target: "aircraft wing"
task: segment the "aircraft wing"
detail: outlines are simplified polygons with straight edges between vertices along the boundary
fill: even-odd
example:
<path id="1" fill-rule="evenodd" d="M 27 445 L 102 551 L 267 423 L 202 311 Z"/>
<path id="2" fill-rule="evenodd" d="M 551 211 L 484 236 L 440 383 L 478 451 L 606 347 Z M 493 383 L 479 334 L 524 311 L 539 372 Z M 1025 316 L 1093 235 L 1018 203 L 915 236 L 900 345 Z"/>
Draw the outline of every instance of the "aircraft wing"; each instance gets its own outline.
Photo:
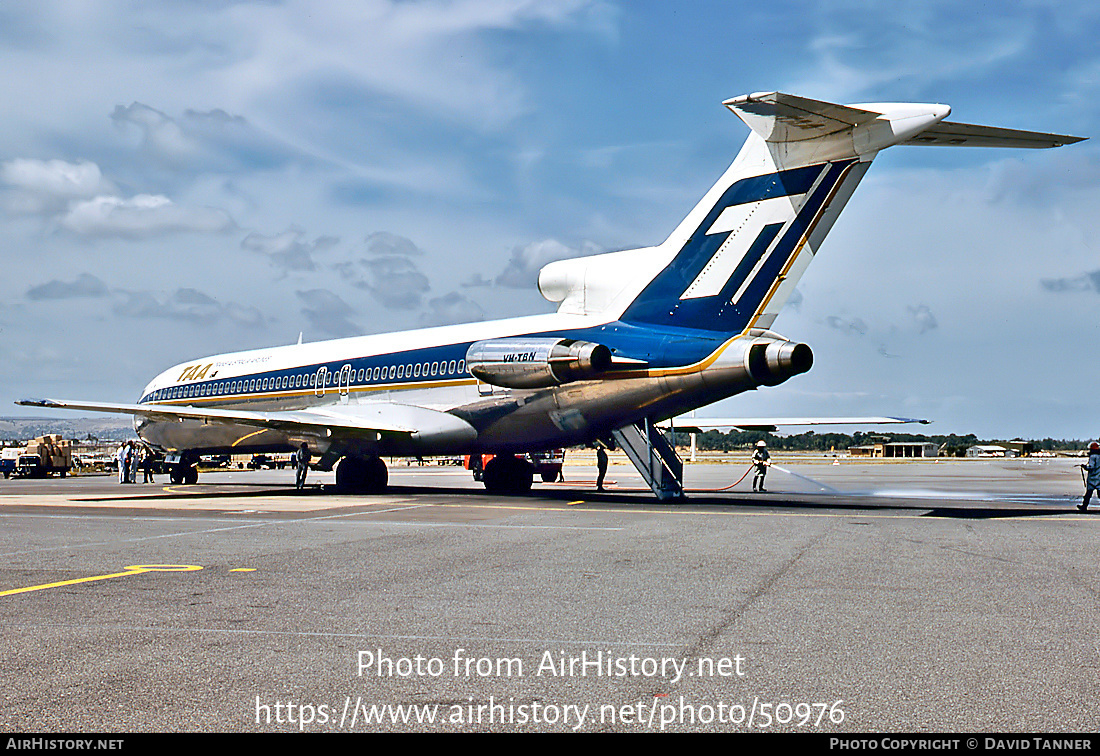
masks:
<path id="1" fill-rule="evenodd" d="M 425 437 L 456 434 L 460 437 L 476 438 L 476 430 L 462 419 L 448 413 L 423 407 L 387 402 L 378 402 L 355 405 L 341 405 L 305 410 L 271 411 L 251 411 L 157 404 L 133 404 L 43 399 L 29 399 L 16 402 L 24 406 L 91 411 L 145 416 L 157 420 L 190 420 L 251 426 L 327 437 L 337 433 L 347 436 L 357 436 L 366 433 L 383 433 Z"/>
<path id="2" fill-rule="evenodd" d="M 942 121 L 902 143 L 906 145 L 996 147 L 1019 148 L 1052 148 L 1083 141 L 1085 137 L 1079 137 L 1026 131 Z"/>
<path id="3" fill-rule="evenodd" d="M 661 427 L 671 427 L 677 431 L 691 433 L 701 433 L 712 429 L 735 428 L 744 431 L 752 430 L 773 432 L 780 426 L 856 425 L 904 424 L 909 423 L 930 424 L 930 420 L 910 418 L 880 416 L 878 417 L 816 417 L 794 418 L 769 418 L 765 417 L 747 418 L 711 418 L 677 417 L 670 423 L 662 423 Z"/>

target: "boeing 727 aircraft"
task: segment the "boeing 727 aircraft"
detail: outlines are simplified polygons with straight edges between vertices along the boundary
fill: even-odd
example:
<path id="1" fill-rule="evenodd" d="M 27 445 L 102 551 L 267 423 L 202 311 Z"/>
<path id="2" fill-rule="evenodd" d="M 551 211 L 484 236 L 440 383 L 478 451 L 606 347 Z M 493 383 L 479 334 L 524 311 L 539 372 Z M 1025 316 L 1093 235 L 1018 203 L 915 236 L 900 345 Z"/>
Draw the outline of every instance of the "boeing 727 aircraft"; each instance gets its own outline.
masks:
<path id="1" fill-rule="evenodd" d="M 730 167 L 665 241 L 657 246 L 548 263 L 539 273 L 539 290 L 559 308 L 552 314 L 286 346 L 194 359 L 166 370 L 149 382 L 136 404 L 27 399 L 23 405 L 133 414 L 139 437 L 168 456 L 174 482 L 196 482 L 196 461 L 203 454 L 291 451 L 306 443 L 327 471 L 335 466 L 338 489 L 375 492 L 386 487 L 387 472 L 381 456 L 495 453 L 482 475 L 487 489 L 519 493 L 531 487 L 532 469 L 522 453 L 613 438 L 628 454 L 659 498 L 682 493 L 682 467 L 654 423 L 761 386 L 775 386 L 811 368 L 812 350 L 769 329 L 874 158 L 882 150 L 893 145 L 959 145 L 1042 148 L 1074 143 L 1080 138 L 946 122 L 950 107 L 938 104 L 832 104 L 774 92 L 736 97 L 723 103 L 753 131 Z M 782 419 L 752 418 L 751 426 L 783 425 Z"/>

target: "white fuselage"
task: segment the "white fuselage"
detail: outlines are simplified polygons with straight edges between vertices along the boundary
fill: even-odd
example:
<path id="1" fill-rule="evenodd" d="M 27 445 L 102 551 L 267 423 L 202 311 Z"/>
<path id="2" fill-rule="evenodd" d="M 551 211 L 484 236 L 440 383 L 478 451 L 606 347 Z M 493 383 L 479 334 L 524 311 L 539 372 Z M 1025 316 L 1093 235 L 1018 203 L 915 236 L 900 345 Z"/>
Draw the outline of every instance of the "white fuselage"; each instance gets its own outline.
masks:
<path id="1" fill-rule="evenodd" d="M 162 372 L 147 385 L 140 401 L 144 404 L 245 410 L 274 413 L 330 407 L 345 416 L 371 412 L 371 404 L 386 403 L 439 410 L 463 419 L 477 430 L 476 439 L 449 434 L 366 434 L 352 441 L 341 437 L 339 453 L 410 455 L 528 451 L 576 444 L 607 436 L 612 430 L 645 417 L 665 418 L 756 386 L 747 371 L 743 339 L 730 339 L 715 346 L 709 339 L 688 350 L 702 356 L 689 362 L 653 368 L 644 361 L 631 359 L 598 380 L 577 381 L 540 389 L 509 389 L 482 383 L 470 375 L 465 364 L 465 353 L 472 341 L 547 333 L 583 332 L 597 335 L 614 324 L 591 317 L 555 314 L 359 337 L 217 355 L 182 363 Z M 134 427 L 146 442 L 173 452 L 193 450 L 212 453 L 292 450 L 304 441 L 323 455 L 331 445 L 323 435 L 292 429 L 257 429 L 255 425 L 173 418 L 165 420 L 138 416 Z"/>

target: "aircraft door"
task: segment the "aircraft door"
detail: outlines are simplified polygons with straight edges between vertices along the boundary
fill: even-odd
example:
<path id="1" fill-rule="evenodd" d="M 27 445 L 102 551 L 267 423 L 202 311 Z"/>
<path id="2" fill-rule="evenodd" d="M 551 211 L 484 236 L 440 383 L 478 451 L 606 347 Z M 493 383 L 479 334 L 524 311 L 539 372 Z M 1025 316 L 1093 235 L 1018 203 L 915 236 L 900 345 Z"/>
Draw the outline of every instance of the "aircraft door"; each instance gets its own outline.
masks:
<path id="1" fill-rule="evenodd" d="M 352 369 L 350 364 L 345 364 L 341 369 L 337 376 L 337 385 L 342 402 L 347 403 L 350 391 L 350 385 Z"/>
<path id="2" fill-rule="evenodd" d="M 315 392 L 316 396 L 323 396 L 325 392 L 325 384 L 328 377 L 328 371 L 327 367 L 323 366 L 318 369 L 315 375 Z"/>

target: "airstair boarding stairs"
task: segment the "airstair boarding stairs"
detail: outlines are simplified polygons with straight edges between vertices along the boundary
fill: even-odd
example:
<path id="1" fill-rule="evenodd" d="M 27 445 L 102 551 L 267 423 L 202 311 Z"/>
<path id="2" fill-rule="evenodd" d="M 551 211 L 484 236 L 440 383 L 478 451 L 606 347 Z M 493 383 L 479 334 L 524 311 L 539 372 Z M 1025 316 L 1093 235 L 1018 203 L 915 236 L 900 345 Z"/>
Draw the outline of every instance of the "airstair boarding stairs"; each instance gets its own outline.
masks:
<path id="1" fill-rule="evenodd" d="M 683 463 L 676 454 L 674 449 L 662 431 L 647 418 L 641 422 L 625 426 L 612 432 L 612 436 L 651 488 L 658 499 L 663 501 L 683 497 Z"/>

